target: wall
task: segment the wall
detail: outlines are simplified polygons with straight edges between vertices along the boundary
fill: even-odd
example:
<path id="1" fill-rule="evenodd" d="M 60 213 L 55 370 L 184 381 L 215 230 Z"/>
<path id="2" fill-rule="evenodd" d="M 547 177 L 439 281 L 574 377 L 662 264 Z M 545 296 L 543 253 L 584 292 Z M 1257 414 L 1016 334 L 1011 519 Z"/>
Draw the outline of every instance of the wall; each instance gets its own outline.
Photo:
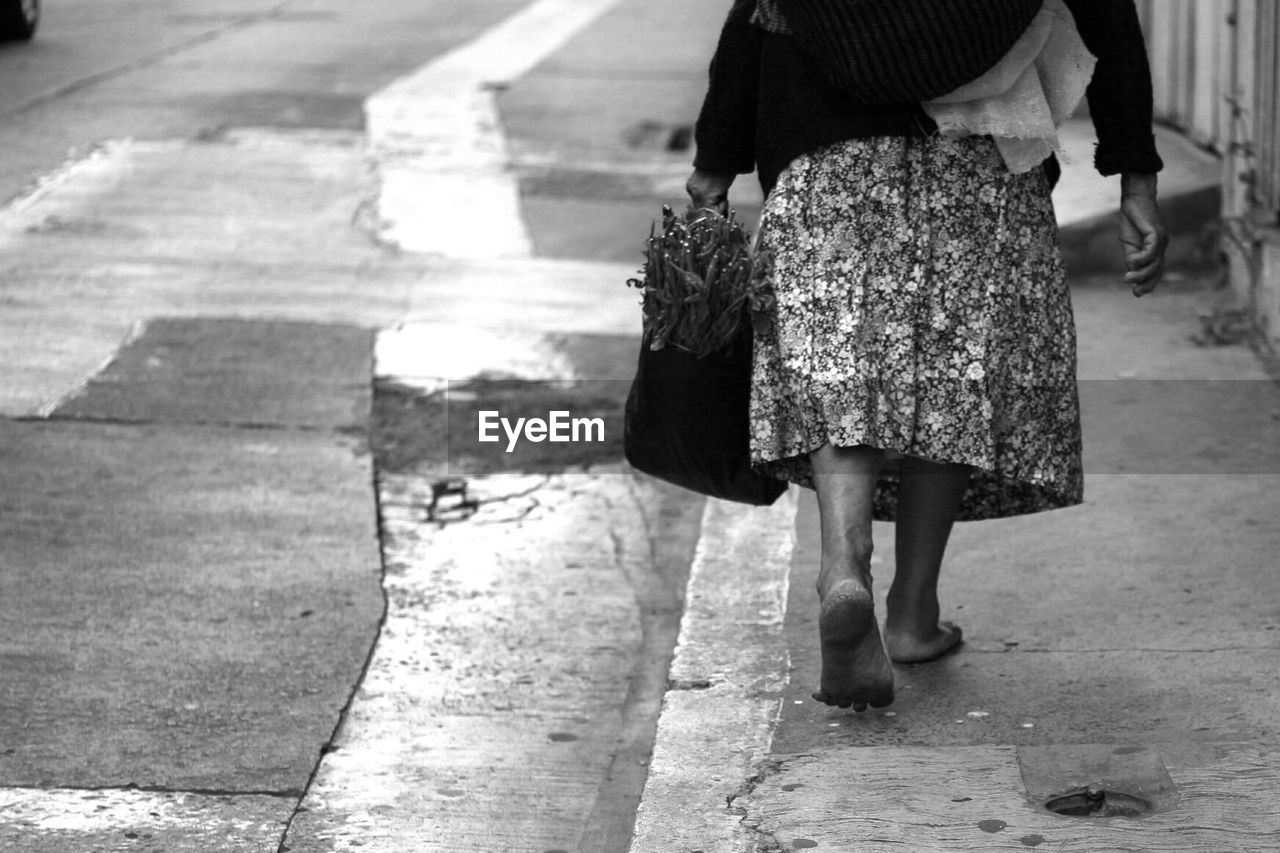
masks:
<path id="1" fill-rule="evenodd" d="M 1136 0 L 1147 36 L 1152 68 L 1157 118 L 1182 130 L 1193 141 L 1220 154 L 1223 159 L 1223 248 L 1230 265 L 1231 283 L 1241 306 L 1251 313 L 1260 332 L 1272 347 L 1280 350 L 1280 108 L 1280 4 L 1274 0 Z"/>

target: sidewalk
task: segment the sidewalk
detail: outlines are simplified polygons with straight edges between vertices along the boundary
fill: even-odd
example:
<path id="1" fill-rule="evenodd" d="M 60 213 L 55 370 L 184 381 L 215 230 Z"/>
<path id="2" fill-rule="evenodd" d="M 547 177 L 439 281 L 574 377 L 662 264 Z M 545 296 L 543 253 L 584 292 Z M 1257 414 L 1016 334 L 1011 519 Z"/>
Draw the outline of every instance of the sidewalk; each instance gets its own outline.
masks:
<path id="1" fill-rule="evenodd" d="M 546 508 L 559 519 L 501 563 L 508 538 L 422 534 L 415 482 L 383 483 L 387 550 L 381 553 L 372 462 L 358 436 L 375 368 L 378 332 L 439 376 L 473 376 L 507 347 L 545 371 L 566 354 L 547 342 L 563 334 L 634 335 L 635 298 L 619 284 L 637 267 L 636 224 L 680 196 L 690 154 L 666 147 L 693 114 L 722 9 L 667 0 L 613 7 L 534 68 L 503 81 L 483 62 L 391 88 L 372 112 L 404 180 L 395 202 L 412 205 L 416 180 L 477 177 L 510 257 L 417 255 L 376 246 L 358 226 L 371 203 L 360 134 L 237 130 L 209 139 L 112 143 L 0 217 L 0 462 L 0 626 L 5 627 L 0 713 L 0 848 L 35 853 L 93 850 L 246 851 L 411 850 L 567 849 L 604 802 L 600 778 L 639 772 L 609 765 L 619 732 L 640 741 L 641 722 L 616 719 L 629 676 L 604 635 L 653 614 L 625 585 L 654 545 L 634 496 L 560 490 Z M 1076 281 L 1082 377 L 1132 381 L 1086 386 L 1090 502 L 1077 510 L 957 530 L 944 582 L 945 607 L 967 628 L 967 648 L 939 664 L 900 671 L 900 701 L 887 711 L 857 717 L 813 705 L 813 496 L 795 493 L 766 511 L 708 504 L 685 622 L 633 851 L 860 850 L 891 849 L 1275 849 L 1276 681 L 1277 424 L 1275 391 L 1245 348 L 1191 346 L 1209 297 L 1204 279 L 1186 274 L 1139 302 L 1105 276 Z M 1171 807 L 1151 820 L 1083 829 L 1030 804 L 1095 775 Z M 590 660 L 570 643 L 534 666 L 542 640 L 492 631 L 492 614 L 528 614 L 526 573 L 572 586 L 585 565 L 595 572 L 589 594 L 546 604 L 577 632 L 554 631 L 544 641 L 590 640 Z M 1115 194 L 1087 189 L 1070 205 L 1085 229 Z M 446 660 L 483 650 L 485 666 L 424 670 L 428 640 Z M 383 234 L 435 248 L 456 233 L 390 227 Z M 879 526 L 879 591 L 887 590 L 892 538 Z M 747 216 L 760 199 L 744 179 L 734 202 Z M 523 224 L 511 206 L 514 178 L 521 179 Z M 445 167 L 414 161 L 443 147 Z M 519 694 L 523 717 L 498 706 Z M 495 104 L 511 139 L 495 136 Z"/>
<path id="2" fill-rule="evenodd" d="M 897 702 L 859 715 L 826 707 L 809 698 L 818 680 L 816 573 L 819 551 L 814 495 L 795 489 L 774 508 L 709 506 L 632 853 L 679 850 L 712 853 L 806 849 L 853 851 L 1053 850 L 1058 851 L 1268 851 L 1280 848 L 1280 821 L 1272 804 L 1279 785 L 1280 620 L 1273 602 L 1280 596 L 1280 392 L 1245 346 L 1201 347 L 1191 341 L 1214 306 L 1211 272 L 1176 267 L 1156 295 L 1135 301 L 1117 280 L 1118 246 L 1104 261 L 1092 256 L 1109 224 L 1096 217 L 1116 203 L 1119 186 L 1089 176 L 1089 125 L 1074 121 L 1065 140 L 1073 157 L 1057 199 L 1069 264 L 1076 312 L 1086 453 L 1086 504 L 1069 510 L 1008 520 L 957 525 L 942 580 L 943 617 L 963 625 L 967 642 L 958 653 L 931 664 L 896 668 Z M 1162 130 L 1162 196 L 1174 206 L 1212 182 L 1214 165 Z M 1114 804 L 1143 799 L 1153 812 L 1141 819 L 1051 815 L 1045 802 L 1100 785 Z M 892 525 L 877 523 L 875 567 L 880 614 L 893 573 Z"/>

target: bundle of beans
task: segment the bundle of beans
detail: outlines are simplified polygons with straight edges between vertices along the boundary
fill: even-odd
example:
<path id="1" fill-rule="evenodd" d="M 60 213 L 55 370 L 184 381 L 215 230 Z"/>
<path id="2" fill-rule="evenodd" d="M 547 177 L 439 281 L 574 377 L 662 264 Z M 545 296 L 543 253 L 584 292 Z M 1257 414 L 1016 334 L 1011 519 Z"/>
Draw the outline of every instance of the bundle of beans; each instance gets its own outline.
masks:
<path id="1" fill-rule="evenodd" d="M 643 333 L 654 351 L 669 346 L 684 350 L 699 358 L 727 348 L 754 317 L 762 316 L 771 306 L 773 297 L 767 285 L 767 258 L 753 257 L 749 235 L 731 214 L 726 217 L 711 209 L 689 210 L 677 217 L 669 206 L 663 208 L 662 233 L 656 233 L 656 222 L 646 246 L 643 278 L 627 280 L 629 285 L 642 291 Z"/>

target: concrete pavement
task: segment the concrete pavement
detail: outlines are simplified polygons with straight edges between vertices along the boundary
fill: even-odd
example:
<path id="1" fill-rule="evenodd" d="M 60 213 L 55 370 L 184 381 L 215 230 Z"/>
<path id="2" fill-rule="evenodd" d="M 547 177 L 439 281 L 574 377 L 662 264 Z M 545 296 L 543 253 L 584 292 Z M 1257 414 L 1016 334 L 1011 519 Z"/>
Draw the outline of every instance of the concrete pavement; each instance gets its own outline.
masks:
<path id="1" fill-rule="evenodd" d="M 682 521 L 698 500 L 608 470 L 588 481 L 476 482 L 472 491 L 489 509 L 476 523 L 488 536 L 423 527 L 423 493 L 438 475 L 426 471 L 376 477 L 366 437 L 373 376 L 461 380 L 482 372 L 524 376 L 528 352 L 559 352 L 546 363 L 592 375 L 574 359 L 575 333 L 635 333 L 635 307 L 623 283 L 636 266 L 455 253 L 401 254 L 386 231 L 401 178 L 431 198 L 436 185 L 401 171 L 426 139 L 443 162 L 507 185 L 505 162 L 472 158 L 456 126 L 493 95 L 479 69 L 499 47 L 442 56 L 462 109 L 405 114 L 396 98 L 372 98 L 376 139 L 337 129 L 222 128 L 189 138 L 109 141 L 0 213 L 4 470 L 0 482 L 0 620 L 8 627 L 0 651 L 0 848 L 24 851 L 161 850 L 402 849 L 490 833 L 500 813 L 514 845 L 624 847 L 641 783 L 696 527 Z M 538 3 L 522 54 L 529 63 L 613 4 L 578 1 L 573 27 L 548 26 L 564 3 Z M 504 619 L 514 623 L 503 642 L 543 650 L 511 672 L 508 645 L 478 647 Z M 500 215 L 483 195 L 454 217 L 484 224 Z M 556 632 L 559 654 L 535 634 L 577 619 L 580 632 Z M 414 366 L 400 367 L 374 339 L 384 332 Z M 587 569 L 599 595 L 577 595 Z M 497 562 L 482 553 L 487 544 L 504 549 Z M 491 583 L 474 589 L 479 567 Z M 524 603 L 542 601 L 531 620 Z"/>
<path id="2" fill-rule="evenodd" d="M 1086 504 L 1070 510 L 1009 520 L 960 524 L 951 538 L 942 586 L 943 617 L 963 624 L 967 640 L 958 653 L 931 664 L 895 668 L 898 700 L 889 708 L 860 714 L 828 708 L 809 698 L 818 680 L 816 574 L 820 551 L 814 495 L 793 489 L 785 504 L 764 510 L 709 506 L 632 851 L 897 850 L 1230 851 L 1266 851 L 1280 846 L 1280 822 L 1269 804 L 1280 784 L 1274 740 L 1280 725 L 1276 554 L 1280 543 L 1280 390 L 1243 340 L 1206 345 L 1205 327 L 1225 310 L 1212 268 L 1193 265 L 1218 174 L 1215 162 L 1165 129 L 1158 134 L 1168 165 L 1160 186 L 1177 231 L 1174 269 L 1157 295 L 1135 301 L 1118 281 L 1120 256 L 1113 225 L 1119 183 L 1090 172 L 1091 128 L 1077 119 L 1063 133 L 1070 159 L 1056 197 L 1080 338 L 1080 375 L 1086 451 Z M 1076 817 L 1050 813 L 1047 801 L 1102 787 L 1114 803 L 1146 802 L 1146 817 Z M 874 566 L 880 614 L 893 572 L 893 527 L 877 522 Z"/>
<path id="3" fill-rule="evenodd" d="M 489 53 L 445 54 L 459 96 L 422 115 L 408 96 L 439 67 L 384 89 L 374 128 L 398 169 L 380 170 L 353 131 L 235 129 L 194 140 L 113 142 L 0 215 L 0 369 L 6 452 L 0 544 L 5 681 L 0 690 L 0 847 L 32 852 L 92 850 L 622 850 L 627 845 L 607 801 L 644 769 L 647 717 L 619 701 L 628 692 L 662 698 L 651 668 L 626 672 L 619 649 L 657 648 L 681 609 L 681 596 L 636 575 L 695 571 L 633 850 L 899 849 L 1260 850 L 1274 849 L 1275 618 L 1276 392 L 1246 347 L 1191 345 L 1213 297 L 1201 273 L 1181 272 L 1158 297 L 1136 301 L 1104 275 L 1075 282 L 1084 378 L 1085 386 L 1091 502 L 1067 513 L 965 527 L 956 533 L 943 596 L 968 631 L 967 649 L 940 664 L 900 670 L 902 698 L 889 712 L 855 717 L 813 705 L 812 496 L 795 494 L 766 511 L 696 503 L 629 476 L 485 480 L 486 536 L 421 524 L 427 478 L 413 472 L 378 479 L 351 420 L 367 403 L 371 373 L 427 385 L 492 369 L 518 377 L 624 376 L 628 366 L 573 361 L 557 333 L 635 334 L 637 310 L 621 282 L 635 270 L 640 234 L 660 202 L 679 198 L 690 152 L 673 145 L 694 113 L 721 10 L 667 0 L 639 5 L 577 0 L 581 28 L 541 39 L 549 54 L 515 57 L 501 81 L 475 68 Z M 370 238 L 421 246 L 401 203 L 434 187 L 413 161 L 430 150 L 486 186 L 470 215 L 503 229 L 505 257 L 400 252 Z M 1038 800 L 1099 778 L 1166 807 L 1155 819 L 1091 824 L 1038 812 Z M 1113 188 L 1062 196 L 1070 246 L 1094 255 L 1093 215 L 1114 200 Z M 1164 190 L 1204 188 L 1205 163 L 1188 150 Z M 533 608 L 573 630 L 511 634 Z M 879 586 L 888 588 L 892 538 L 880 527 Z M 234 343 L 243 363 L 217 365 L 208 342 Z M 745 180 L 734 200 L 749 215 L 759 196 Z M 524 216 L 511 220 L 511 172 L 513 162 Z M 456 122 L 469 116 L 483 132 L 458 136 Z M 1068 144 L 1088 152 L 1076 125 Z"/>

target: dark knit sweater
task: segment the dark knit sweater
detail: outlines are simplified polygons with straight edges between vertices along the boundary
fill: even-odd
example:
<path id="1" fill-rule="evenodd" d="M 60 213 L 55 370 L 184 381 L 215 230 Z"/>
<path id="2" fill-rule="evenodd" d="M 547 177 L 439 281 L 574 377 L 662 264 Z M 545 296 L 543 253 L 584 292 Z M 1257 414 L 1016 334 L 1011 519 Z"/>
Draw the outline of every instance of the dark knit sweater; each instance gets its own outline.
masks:
<path id="1" fill-rule="evenodd" d="M 868 106 L 839 90 L 797 46 L 793 37 L 763 32 L 750 22 L 756 0 L 736 0 L 723 29 L 711 66 L 708 90 L 695 130 L 697 168 L 719 174 L 744 174 L 756 170 L 766 194 L 771 190 L 781 171 L 796 157 L 841 140 L 878 136 L 922 136 L 936 132 L 936 127 L 917 102 Z M 1066 0 L 1087 48 L 1099 59 L 1086 96 L 1098 139 L 1094 165 L 1104 176 L 1124 172 L 1153 173 L 1163 168 L 1152 134 L 1152 84 L 1145 46 L 1133 0 Z"/>
<path id="2" fill-rule="evenodd" d="M 995 65 L 1021 37 L 1042 7 L 1043 0 L 795 0 L 771 0 L 776 12 L 768 16 L 770 21 L 781 18 L 782 27 L 763 25 L 765 30 L 790 34 L 799 48 L 817 62 L 832 82 L 860 103 L 877 104 L 923 101 L 941 96 L 979 77 Z"/>

